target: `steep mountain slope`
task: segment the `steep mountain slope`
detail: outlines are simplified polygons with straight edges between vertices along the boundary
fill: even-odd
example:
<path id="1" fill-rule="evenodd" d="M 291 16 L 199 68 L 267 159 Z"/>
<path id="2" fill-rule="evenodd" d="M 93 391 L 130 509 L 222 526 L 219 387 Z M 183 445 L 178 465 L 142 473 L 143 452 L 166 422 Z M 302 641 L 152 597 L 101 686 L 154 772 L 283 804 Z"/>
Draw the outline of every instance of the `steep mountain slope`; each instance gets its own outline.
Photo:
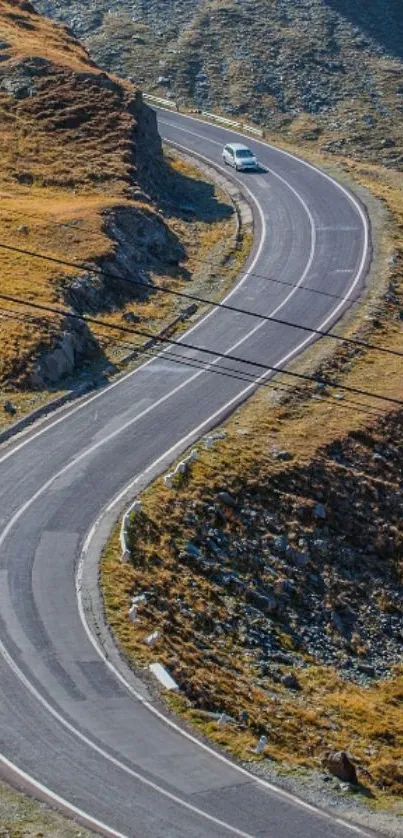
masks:
<path id="1" fill-rule="evenodd" d="M 363 0 L 352 3 L 344 0 L 209 0 L 74 0 L 37 0 L 37 8 L 71 23 L 103 67 L 125 75 L 133 75 L 146 90 L 173 97 L 181 103 L 235 115 L 242 114 L 270 128 L 281 129 L 303 139 L 318 140 L 322 148 L 380 160 L 391 166 L 401 167 L 403 163 L 402 119 L 403 114 L 403 15 L 400 0 Z"/>
<path id="2" fill-rule="evenodd" d="M 0 300 L 0 382 L 39 387 L 54 385 L 91 356 L 102 358 L 106 334 L 92 324 L 91 328 L 68 315 L 72 313 L 107 316 L 112 324 L 120 325 L 123 317 L 134 319 L 133 300 L 143 300 L 141 317 L 157 326 L 162 315 L 167 316 L 168 304 L 150 299 L 140 284 L 158 279 L 181 283 L 189 274 L 177 266 L 188 254 L 187 245 L 200 246 L 203 235 L 210 236 L 216 220 L 226 220 L 232 215 L 229 207 L 217 201 L 212 185 L 194 180 L 194 172 L 164 158 L 153 111 L 143 104 L 141 93 L 132 85 L 107 75 L 98 68 L 68 29 L 44 19 L 26 0 L 0 0 L 0 249 L 1 261 L 0 294 L 62 308 L 63 316 L 36 311 L 9 300 Z M 200 210 L 194 221 L 186 224 L 179 207 L 198 188 Z M 73 262 L 71 268 L 27 256 L 26 250 Z M 109 276 L 99 275 L 98 268 L 109 271 Z M 84 261 L 89 270 L 78 267 Z M 18 248 L 19 253 L 4 247 Z"/>
<path id="3" fill-rule="evenodd" d="M 8 245 L 76 260 L 113 260 L 115 245 L 107 231 L 106 212 L 110 224 L 118 209 L 134 212 L 129 200 L 139 182 L 148 182 L 152 159 L 162 164 L 161 148 L 153 117 L 142 103 L 140 94 L 115 82 L 100 71 L 69 32 L 44 19 L 26 2 L 1 2 L 0 7 L 1 60 L 0 68 L 1 210 L 0 219 L 1 241 Z M 3 317 L 1 324 L 3 341 L 0 362 L 1 379 L 19 378 L 24 381 L 32 375 L 34 359 L 53 349 L 60 338 L 59 356 L 48 358 L 35 372 L 36 380 L 57 380 L 59 373 L 72 371 L 75 363 L 98 348 L 96 339 L 86 328 L 64 318 L 43 316 L 32 320 L 24 319 L 28 311 L 19 309 L 20 320 Z M 106 301 L 102 283 L 89 275 L 84 283 L 79 270 L 66 270 L 19 253 L 2 251 L 1 292 L 46 303 L 70 302 L 71 287 L 76 287 L 76 296 L 81 296 L 81 308 L 104 309 L 116 302 L 119 292 L 114 288 Z M 153 219 L 155 234 L 165 237 L 162 222 Z M 83 239 L 80 229 L 87 231 Z"/>

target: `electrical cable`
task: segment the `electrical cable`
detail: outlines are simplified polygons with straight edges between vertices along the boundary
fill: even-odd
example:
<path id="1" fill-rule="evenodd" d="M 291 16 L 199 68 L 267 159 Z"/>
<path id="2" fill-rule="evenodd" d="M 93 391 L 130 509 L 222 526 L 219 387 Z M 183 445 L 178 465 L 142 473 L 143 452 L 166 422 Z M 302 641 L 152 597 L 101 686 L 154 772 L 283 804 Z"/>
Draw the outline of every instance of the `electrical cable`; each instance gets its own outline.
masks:
<path id="1" fill-rule="evenodd" d="M 335 334 L 288 321 L 283 319 L 250 311 L 221 302 L 217 302 L 184 292 L 170 289 L 150 283 L 137 280 L 131 280 L 108 271 L 80 263 L 75 263 L 13 246 L 0 242 L 0 248 L 9 251 L 18 253 L 32 258 L 36 258 L 63 266 L 90 272 L 100 275 L 127 285 L 139 287 L 143 289 L 147 288 L 154 292 L 159 292 L 211 306 L 217 309 L 223 309 L 235 313 L 253 317 L 269 322 L 305 331 L 311 334 L 335 340 L 342 343 L 346 343 L 386 354 L 390 354 L 394 356 L 403 357 L 403 352 L 386 347 L 381 347 L 362 340 L 351 338 L 346 338 Z"/>
<path id="2" fill-rule="evenodd" d="M 328 387 L 332 387 L 337 389 L 397 405 L 403 406 L 403 401 L 395 398 L 359 388 L 340 384 L 330 379 L 289 371 L 280 367 L 272 366 L 256 361 L 250 360 L 228 353 L 221 353 L 217 351 L 160 335 L 154 335 L 149 332 L 120 325 L 112 324 L 93 317 L 81 315 L 46 305 L 29 301 L 10 295 L 0 294 L 0 299 L 17 304 L 69 318 L 97 325 L 120 332 L 137 335 L 164 345 L 171 345 L 217 358 L 223 358 L 267 372 L 279 373 L 305 381 L 310 381 Z"/>
<path id="3" fill-rule="evenodd" d="M 304 286 L 297 286 L 293 283 L 278 279 L 246 269 L 239 272 L 240 275 L 246 275 L 272 283 L 287 287 L 292 288 L 299 292 L 308 292 L 333 299 L 340 300 L 344 299 L 343 296 L 319 289 L 315 289 Z M 86 233 L 89 237 L 104 238 L 106 234 L 101 232 L 97 232 L 84 226 L 78 228 L 74 223 L 51 221 L 52 224 L 57 227 L 61 226 L 71 229 L 77 233 L 81 231 Z M 194 261 L 224 272 L 224 267 L 217 262 L 192 256 Z M 162 269 L 168 270 L 170 266 L 159 260 L 157 256 L 153 255 L 153 259 L 157 262 Z M 24 216 L 31 218 L 43 219 L 43 215 L 31 213 L 24 211 Z M 13 212 L 17 215 L 17 211 L 12 210 L 0 209 L 0 213 L 4 213 Z M 349 301 L 349 305 L 359 303 L 359 298 Z M 180 266 L 185 269 L 187 264 Z M 86 241 L 81 236 L 80 241 Z"/>
<path id="4" fill-rule="evenodd" d="M 274 390 L 283 390 L 288 393 L 295 390 L 291 384 L 258 381 L 256 377 L 246 372 L 240 372 L 231 367 L 222 366 L 217 364 L 207 365 L 194 359 L 188 359 L 184 356 L 165 350 L 162 357 L 161 350 L 147 348 L 129 341 L 100 334 L 93 333 L 101 345 L 114 345 L 118 344 L 131 349 L 141 355 L 157 358 L 166 358 L 173 363 L 201 370 L 208 373 L 216 373 L 236 380 L 248 382 L 259 387 L 267 387 Z M 349 400 L 345 400 L 341 403 L 334 400 L 334 397 L 313 392 L 312 396 L 315 400 L 331 402 L 333 406 L 345 409 L 353 409 L 371 415 L 383 416 L 383 411 L 375 406 Z M 10 310 L 0 308 L 0 318 L 15 319 L 23 323 L 25 318 L 30 322 L 37 323 L 37 318 L 22 314 L 16 315 Z M 48 334 L 53 336 L 52 332 L 48 329 Z"/>

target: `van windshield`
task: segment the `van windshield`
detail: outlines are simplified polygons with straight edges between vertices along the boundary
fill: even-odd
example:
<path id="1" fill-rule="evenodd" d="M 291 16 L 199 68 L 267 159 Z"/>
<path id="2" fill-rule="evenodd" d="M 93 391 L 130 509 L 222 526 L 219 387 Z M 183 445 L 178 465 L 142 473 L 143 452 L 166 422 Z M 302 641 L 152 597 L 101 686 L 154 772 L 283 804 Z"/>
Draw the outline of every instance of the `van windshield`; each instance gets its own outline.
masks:
<path id="1" fill-rule="evenodd" d="M 254 156 L 252 152 L 248 149 L 240 149 L 242 150 L 237 150 L 236 155 L 237 157 L 242 158 L 250 158 Z"/>

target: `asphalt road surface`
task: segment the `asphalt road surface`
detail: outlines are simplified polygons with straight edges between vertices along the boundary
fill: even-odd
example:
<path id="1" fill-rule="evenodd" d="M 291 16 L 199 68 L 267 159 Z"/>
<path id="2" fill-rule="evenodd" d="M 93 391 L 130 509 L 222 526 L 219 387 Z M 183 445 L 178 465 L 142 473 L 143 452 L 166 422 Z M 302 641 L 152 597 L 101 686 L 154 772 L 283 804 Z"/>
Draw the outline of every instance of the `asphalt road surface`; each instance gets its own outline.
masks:
<path id="1" fill-rule="evenodd" d="M 75 573 L 85 539 L 98 515 L 135 477 L 150 476 L 223 417 L 253 390 L 253 384 L 215 373 L 216 358 L 209 371 L 173 361 L 166 353 L 83 402 L 61 413 L 0 449 L 0 640 L 0 714 L 2 763 L 11 773 L 13 765 L 37 783 L 36 791 L 85 814 L 101 833 L 139 838 L 218 838 L 233 835 L 273 838 L 345 838 L 354 829 L 258 781 L 169 724 L 154 711 L 145 687 L 131 692 L 96 651 L 80 616 L 76 592 Z M 357 200 L 324 174 L 291 156 L 253 140 L 247 140 L 262 164 L 260 173 L 231 174 L 249 195 L 255 217 L 256 243 L 248 265 L 254 275 L 245 275 L 229 296 L 230 304 L 323 330 L 330 327 L 362 289 L 369 262 L 370 236 L 366 217 Z M 210 360 L 197 347 L 240 356 L 242 363 L 220 361 L 243 372 L 257 374 L 246 362 L 251 360 L 274 366 L 284 366 L 312 340 L 310 333 L 268 322 L 252 316 L 216 309 L 188 333 L 186 340 L 195 347 L 180 353 L 191 364 Z M 222 144 L 240 138 L 232 131 L 173 113 L 159 112 L 162 137 L 221 165 Z M 290 282 L 293 287 L 274 283 L 269 278 Z"/>

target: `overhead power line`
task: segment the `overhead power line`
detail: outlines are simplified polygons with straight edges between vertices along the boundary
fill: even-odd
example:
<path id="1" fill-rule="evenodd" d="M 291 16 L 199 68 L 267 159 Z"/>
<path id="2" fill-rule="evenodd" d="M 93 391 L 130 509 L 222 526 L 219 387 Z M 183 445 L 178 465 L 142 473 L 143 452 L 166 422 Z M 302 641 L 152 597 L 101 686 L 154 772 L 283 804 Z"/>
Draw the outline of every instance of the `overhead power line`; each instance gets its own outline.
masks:
<path id="1" fill-rule="evenodd" d="M 265 387 L 274 390 L 282 390 L 288 393 L 294 392 L 293 385 L 277 382 L 257 381 L 256 376 L 246 372 L 240 372 L 234 368 L 217 364 L 211 365 L 188 358 L 184 355 L 174 353 L 166 349 L 163 356 L 171 362 L 179 365 L 197 369 L 207 373 L 212 373 L 237 380 L 251 383 L 260 388 Z M 351 410 L 353 409 L 371 415 L 383 415 L 382 409 L 374 406 L 351 400 L 335 401 L 334 397 L 329 395 L 312 391 L 311 395 L 316 400 L 320 401 L 331 402 L 334 407 Z M 139 354 L 156 358 L 161 357 L 161 349 L 146 348 L 130 341 L 93 332 L 101 345 L 120 345 Z M 23 313 L 15 314 L 12 310 L 0 308 L 0 318 L 13 319 L 23 322 L 37 322 L 37 318 Z M 54 336 L 52 332 L 48 327 L 48 334 Z"/>
<path id="2" fill-rule="evenodd" d="M 309 288 L 308 286 L 296 286 L 294 283 L 268 276 L 257 272 L 243 269 L 239 273 L 263 280 L 266 282 L 290 288 L 294 288 L 298 293 L 303 292 L 318 295 L 337 300 L 344 299 L 343 295 L 337 294 L 320 289 Z M 55 227 L 65 227 L 73 230 L 76 234 L 82 232 L 91 237 L 96 238 L 105 238 L 105 233 L 95 231 L 85 226 L 78 227 L 72 222 L 50 221 Z M 226 269 L 217 262 L 196 256 L 192 256 L 193 261 L 207 266 L 214 269 L 219 269 L 221 273 Z M 167 270 L 171 267 L 154 255 L 153 258 L 163 270 Z M 43 215 L 26 212 L 24 209 L 24 217 L 30 218 L 34 218 L 43 220 Z M 0 209 L 0 212 L 17 214 L 17 210 L 12 210 Z M 356 304 L 360 299 L 349 300 L 349 305 Z M 79 237 L 82 242 L 86 239 Z M 186 263 L 181 267 L 186 268 Z"/>
<path id="3" fill-rule="evenodd" d="M 10 245 L 0 241 L 0 248 L 7 251 L 14 252 L 33 258 L 39 259 L 66 267 L 88 271 L 124 284 L 150 290 L 154 292 L 163 293 L 206 305 L 259 319 L 284 326 L 301 330 L 316 335 L 363 348 L 403 358 L 403 352 L 386 347 L 382 347 L 359 339 L 348 338 L 301 324 L 295 323 L 284 319 L 249 311 L 240 307 L 232 306 L 224 302 L 217 302 L 185 292 L 174 290 L 150 283 L 124 277 L 103 269 L 78 262 L 76 263 Z"/>
<path id="4" fill-rule="evenodd" d="M 111 324 L 103 320 L 70 312 L 48 305 L 28 301 L 12 295 L 0 294 L 0 299 L 19 305 L 23 305 L 36 310 L 45 311 L 61 316 L 97 325 L 110 330 L 137 335 L 165 346 L 177 346 L 181 349 L 187 349 L 218 359 L 225 359 L 260 370 L 262 376 L 268 373 L 277 373 L 304 381 L 309 381 L 350 393 L 397 405 L 403 407 L 403 401 L 392 397 L 348 385 L 342 385 L 337 382 L 327 378 L 289 371 L 280 367 L 268 365 L 257 361 L 250 360 L 228 353 L 221 353 L 217 351 L 167 337 L 153 334 L 149 332 L 122 325 Z"/>

